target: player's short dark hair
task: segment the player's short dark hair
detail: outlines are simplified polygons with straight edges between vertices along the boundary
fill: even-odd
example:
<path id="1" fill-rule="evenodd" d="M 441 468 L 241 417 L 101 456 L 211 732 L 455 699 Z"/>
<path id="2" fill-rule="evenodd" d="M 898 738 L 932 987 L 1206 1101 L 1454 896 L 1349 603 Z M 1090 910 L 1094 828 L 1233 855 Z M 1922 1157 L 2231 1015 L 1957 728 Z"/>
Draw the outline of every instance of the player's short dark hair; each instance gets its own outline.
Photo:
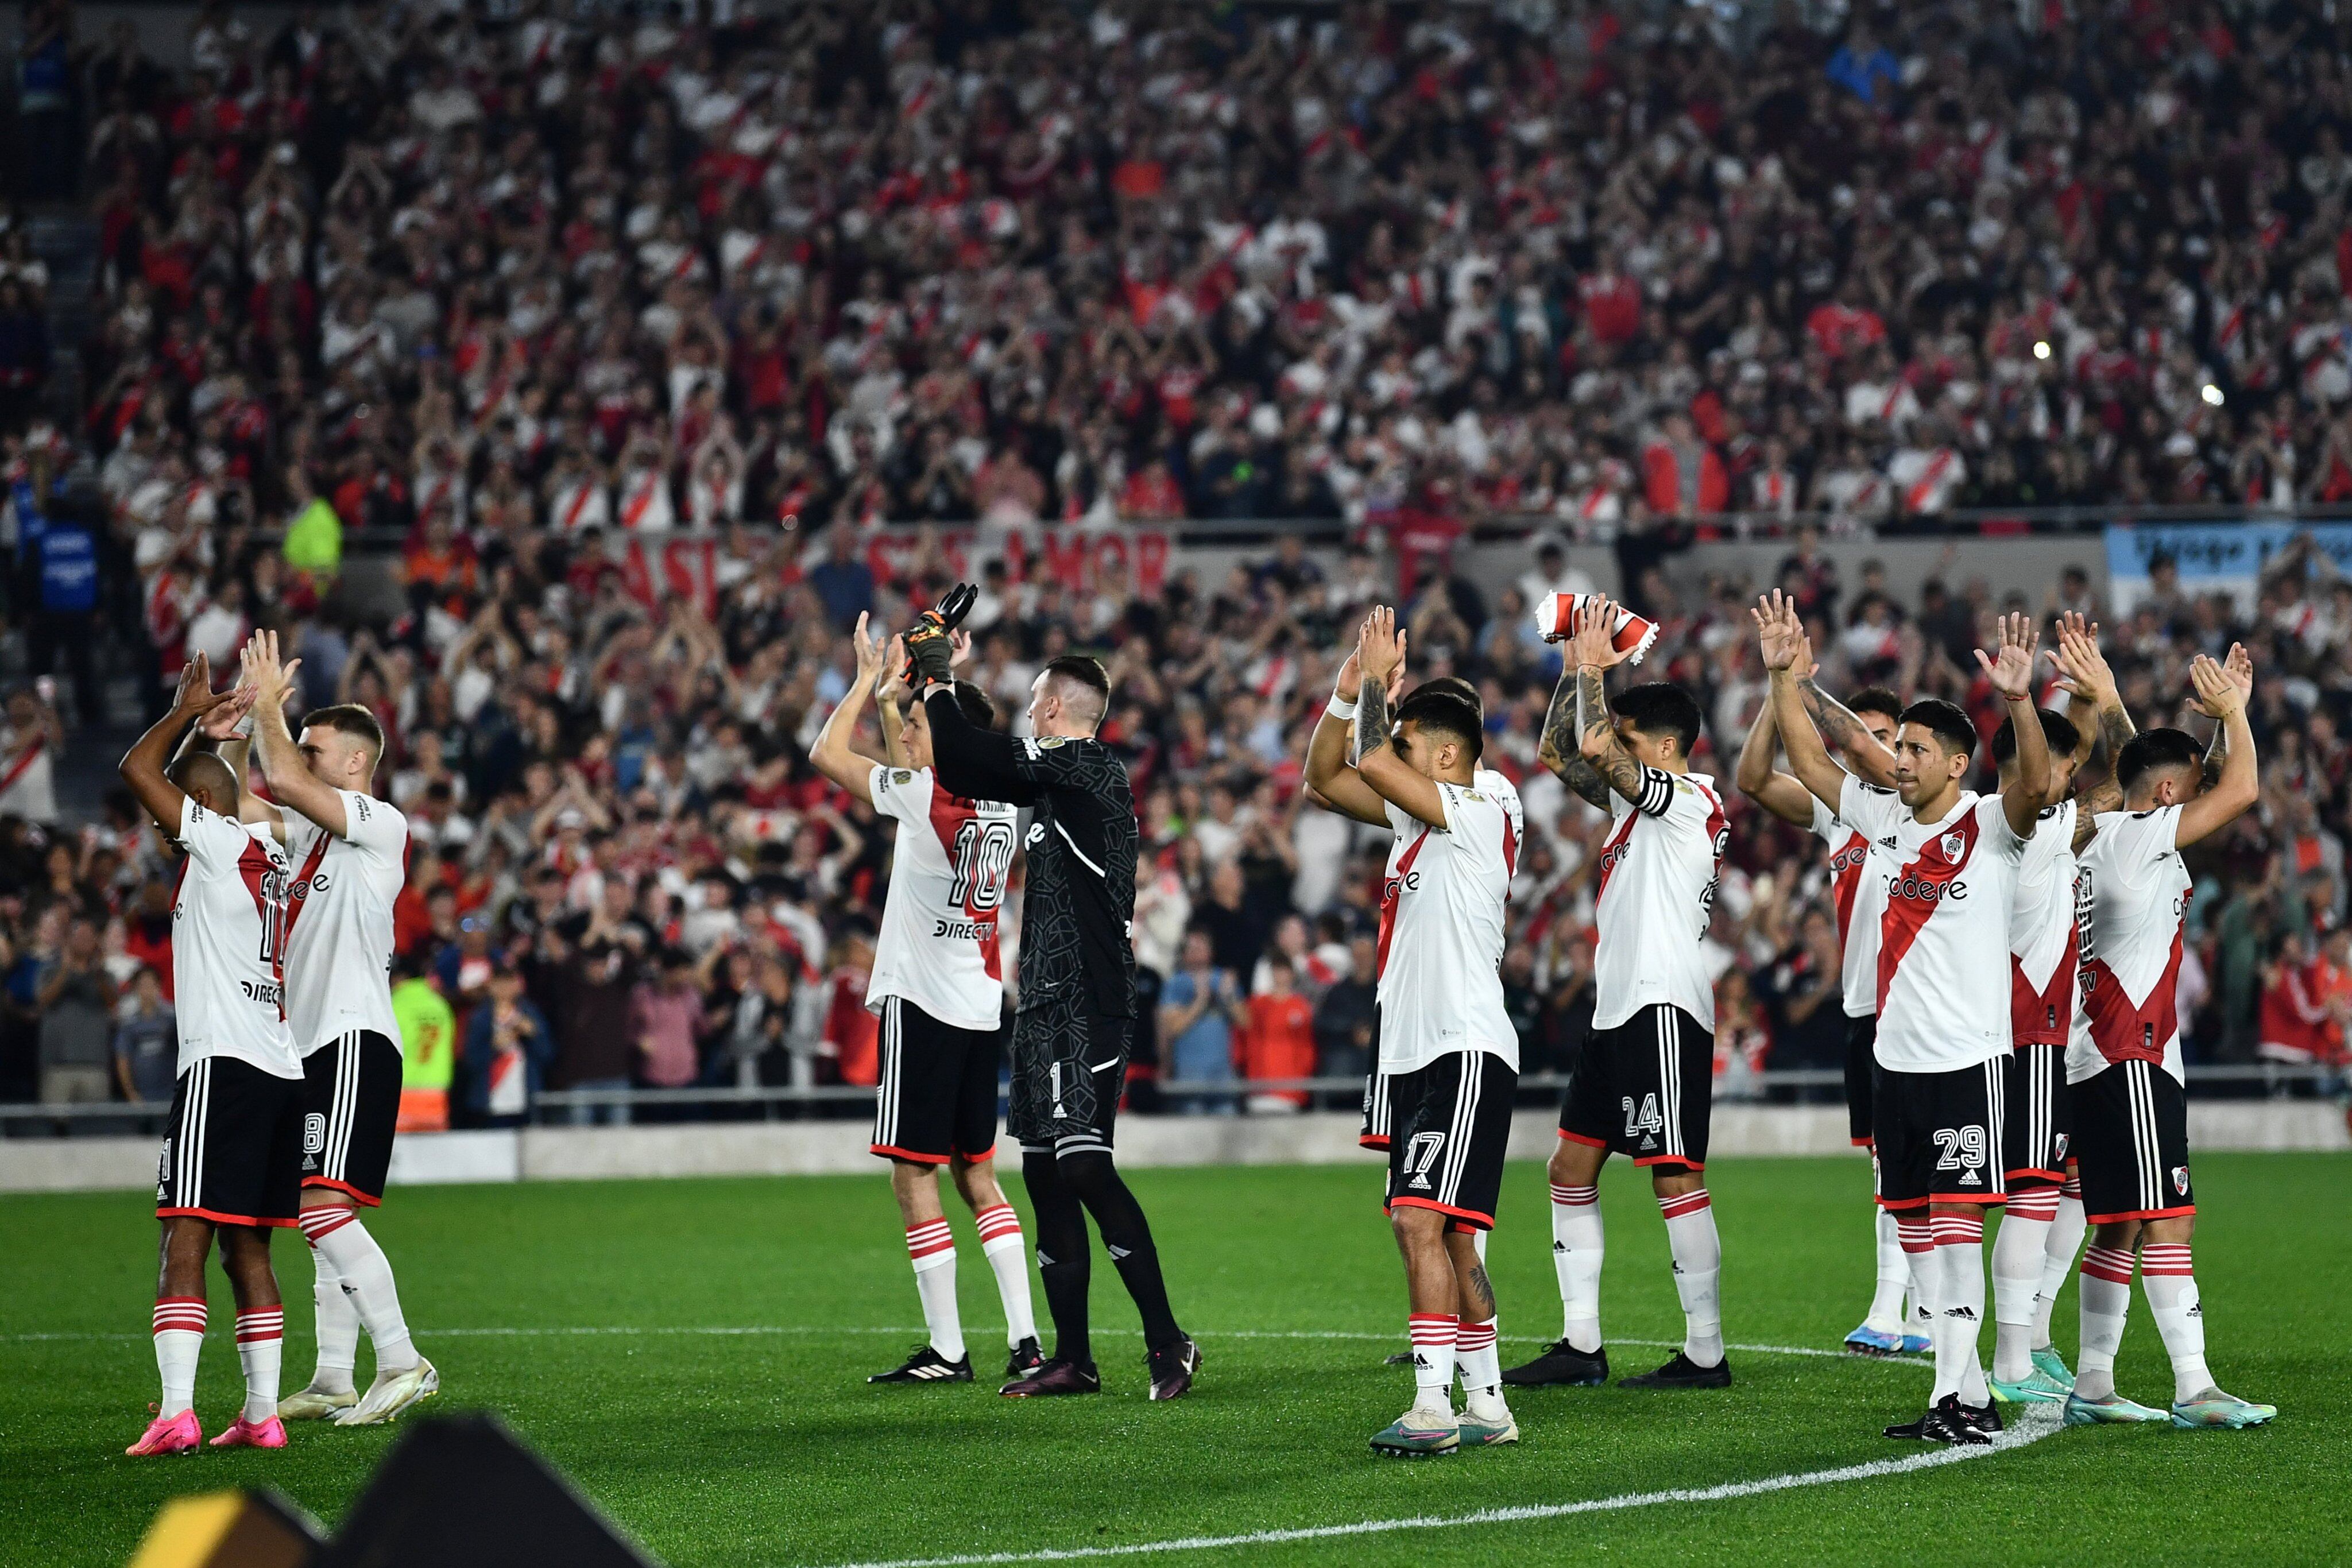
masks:
<path id="1" fill-rule="evenodd" d="M 238 796 L 238 787 L 235 773 L 219 757 L 209 752 L 194 751 L 180 758 L 168 768 L 167 777 L 191 797 L 199 790 L 211 794 L 216 801 L 225 799 L 228 803 L 227 810 L 233 815 Z"/>
<path id="2" fill-rule="evenodd" d="M 1920 698 L 1904 708 L 1898 716 L 1898 724 L 1918 726 L 1936 737 L 1947 749 L 1964 758 L 1972 755 L 1977 738 L 1976 731 L 1966 712 L 1955 704 L 1943 698 Z"/>
<path id="3" fill-rule="evenodd" d="M 995 716 L 995 705 L 986 692 L 972 682 L 960 678 L 952 681 L 952 688 L 957 706 L 966 720 L 976 727 L 986 729 L 993 727 Z"/>
<path id="4" fill-rule="evenodd" d="M 2116 783 L 2129 795 L 2145 775 L 2156 769 L 2177 767 L 2197 770 L 2202 759 L 2198 744 L 2192 736 L 2178 728 L 2159 727 L 2138 732 L 2121 749 L 2115 763 Z"/>
<path id="5" fill-rule="evenodd" d="M 1458 696 L 1484 717 L 1483 697 L 1475 685 L 1466 679 L 1457 675 L 1435 676 L 1414 688 L 1414 692 L 1444 692 Z"/>
<path id="6" fill-rule="evenodd" d="M 2043 734 L 2053 758 L 2071 754 L 2078 743 L 2079 732 L 2074 725 L 2063 716 L 2047 709 L 2038 709 Z M 1996 768 L 2007 765 L 2015 758 L 2017 751 L 2016 731 L 2013 719 L 2005 719 L 1992 738 L 1991 750 Z"/>
<path id="7" fill-rule="evenodd" d="M 321 707 L 308 714 L 301 720 L 301 728 L 322 727 L 333 729 L 359 739 L 371 748 L 371 765 L 383 755 L 385 739 L 382 725 L 371 710 L 359 704 L 342 703 Z"/>
<path id="8" fill-rule="evenodd" d="M 1844 705 L 1854 714 L 1877 713 L 1899 723 L 1905 707 L 1902 698 L 1890 688 L 1881 685 L 1865 685 L 1852 694 Z"/>
<path id="9" fill-rule="evenodd" d="M 1097 723 L 1108 711 L 1111 685 L 1102 664 L 1090 655 L 1072 653 L 1056 656 L 1044 666 L 1044 674 L 1055 680 L 1071 682 L 1085 687 L 1097 698 L 1093 719 Z"/>
<path id="10" fill-rule="evenodd" d="M 1669 682 L 1650 682 L 1630 687 L 1619 695 L 1611 705 L 1616 715 L 1628 720 L 1635 730 L 1651 737 L 1670 737 L 1677 741 L 1679 755 L 1687 760 L 1697 742 L 1704 720 L 1698 702 L 1685 690 Z"/>
<path id="11" fill-rule="evenodd" d="M 1431 689 L 1435 683 L 1428 683 L 1408 695 L 1396 710 L 1395 722 L 1400 725 L 1411 721 L 1420 729 L 1443 735 L 1465 747 L 1474 763 L 1483 756 L 1484 725 L 1478 708 L 1454 691 Z"/>

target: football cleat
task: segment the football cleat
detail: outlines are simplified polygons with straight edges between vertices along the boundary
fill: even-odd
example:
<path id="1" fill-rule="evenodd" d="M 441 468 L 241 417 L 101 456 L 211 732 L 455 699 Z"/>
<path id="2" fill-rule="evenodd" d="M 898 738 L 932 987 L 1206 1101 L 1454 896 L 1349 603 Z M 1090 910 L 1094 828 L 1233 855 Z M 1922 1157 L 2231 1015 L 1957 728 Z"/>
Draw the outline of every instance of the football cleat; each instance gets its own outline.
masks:
<path id="1" fill-rule="evenodd" d="M 1604 1347 L 1589 1353 L 1579 1350 L 1564 1338 L 1549 1345 L 1533 1361 L 1501 1372 L 1502 1384 L 1514 1386 L 1566 1385 L 1598 1386 L 1607 1384 L 1610 1374 Z"/>
<path id="2" fill-rule="evenodd" d="M 1618 1381 L 1620 1388 L 1658 1389 L 1692 1389 L 1729 1387 L 1732 1380 L 1727 1359 L 1711 1367 L 1702 1367 L 1690 1361 L 1683 1352 L 1678 1351 L 1654 1372 L 1630 1376 Z"/>
<path id="3" fill-rule="evenodd" d="M 360 1397 L 354 1389 L 347 1387 L 340 1391 L 321 1390 L 314 1384 L 281 1400 L 276 1410 L 281 1420 L 296 1420 L 331 1418 L 338 1412 L 356 1406 Z"/>
<path id="4" fill-rule="evenodd" d="M 1989 1437 L 1998 1434 L 2003 1429 L 2004 1424 L 1995 1402 L 1990 1399 L 1984 1406 L 1970 1406 L 1963 1403 L 1957 1406 L 1957 1416 L 1978 1432 Z"/>
<path id="5" fill-rule="evenodd" d="M 1902 1352 L 1906 1354 L 1922 1355 L 1931 1354 L 1933 1346 L 1931 1338 L 1924 1333 L 1906 1333 L 1902 1337 Z"/>
<path id="6" fill-rule="evenodd" d="M 2011 1383 L 1991 1378 L 1987 1384 L 1995 1400 L 2004 1403 L 2020 1404 L 2039 1402 L 2062 1403 L 2071 1391 L 2071 1383 L 2061 1383 L 2050 1377 L 2037 1366 L 2023 1379 Z"/>
<path id="7" fill-rule="evenodd" d="M 1148 1351 L 1145 1356 L 1150 1382 L 1150 1399 L 1156 1402 L 1178 1398 L 1188 1393 L 1203 1356 L 1195 1343 L 1187 1336 L 1167 1345 Z"/>
<path id="8" fill-rule="evenodd" d="M 1045 1362 L 1029 1375 L 1005 1384 L 999 1391 L 1002 1396 L 1020 1398 L 1100 1393 L 1100 1378 L 1093 1366 L 1081 1367 L 1067 1360 L 1053 1359 Z"/>
<path id="9" fill-rule="evenodd" d="M 1511 1413 L 1506 1407 L 1496 1420 L 1483 1419 L 1465 1410 L 1457 1423 L 1460 1447 L 1465 1448 L 1500 1446 L 1517 1443 L 1519 1439 L 1519 1430 Z"/>
<path id="10" fill-rule="evenodd" d="M 1905 1353 L 1907 1336 L 1899 1331 L 1891 1332 L 1877 1330 L 1865 1323 L 1853 1330 L 1843 1340 L 1843 1348 L 1851 1353 L 1873 1356 L 1890 1356 Z"/>
<path id="11" fill-rule="evenodd" d="M 1005 1381 L 1014 1381 L 1031 1375 L 1043 1366 L 1045 1359 L 1036 1337 L 1031 1336 L 1024 1339 L 1010 1350 L 1004 1375 Z"/>
<path id="12" fill-rule="evenodd" d="M 887 1372 L 870 1375 L 866 1380 L 869 1385 L 898 1385 L 925 1383 L 968 1383 L 974 1379 L 969 1354 L 953 1361 L 948 1360 L 927 1342 L 918 1344 L 900 1365 Z M 1018 1375 L 1008 1369 L 1008 1376 Z"/>
<path id="13" fill-rule="evenodd" d="M 1425 1458 L 1457 1452 L 1462 1443 L 1461 1426 L 1450 1409 L 1441 1412 L 1415 1406 L 1371 1437 L 1369 1445 L 1377 1455 L 1403 1458 Z"/>
<path id="14" fill-rule="evenodd" d="M 430 1362 L 420 1358 L 413 1367 L 394 1371 L 379 1371 L 366 1394 L 352 1407 L 333 1417 L 338 1426 L 366 1426 L 390 1423 L 406 1409 L 438 1394 L 437 1371 Z"/>
<path id="15" fill-rule="evenodd" d="M 2277 1417 L 2277 1406 L 2247 1401 L 2217 1389 L 2209 1389 L 2196 1400 L 2174 1403 L 2170 1408 L 2170 1423 L 2179 1429 L 2221 1428 L 2240 1429 L 2264 1425 Z"/>
<path id="16" fill-rule="evenodd" d="M 2032 1353 L 2032 1364 L 2037 1372 L 2063 1386 L 2071 1393 L 2074 1382 L 2074 1375 L 2055 1346 L 2052 1344 L 2034 1349 Z"/>
<path id="17" fill-rule="evenodd" d="M 126 1455 L 139 1457 L 195 1453 L 203 1444 L 203 1434 L 196 1416 L 191 1408 L 172 1416 L 155 1416 L 140 1439 L 125 1449 Z"/>
<path id="18" fill-rule="evenodd" d="M 1976 1423 L 1981 1414 L 1961 1405 L 1956 1395 L 1948 1395 L 1916 1421 L 1887 1426 L 1883 1431 L 1886 1437 L 1898 1440 L 1918 1440 L 1960 1446 L 1980 1446 L 1990 1444 L 1991 1436 Z"/>
<path id="19" fill-rule="evenodd" d="M 1387 1355 L 1382 1364 L 1391 1366 L 1410 1366 L 1415 1364 L 1416 1356 L 1412 1350 L 1408 1349 Z"/>
<path id="20" fill-rule="evenodd" d="M 2074 1427 L 2100 1424 L 2137 1424 L 2162 1423 L 2170 1418 L 2167 1414 L 2114 1395 L 2100 1400 L 2086 1399 L 2078 1393 L 2070 1391 L 2063 1408 L 2062 1419 L 2064 1426 Z"/>
<path id="21" fill-rule="evenodd" d="M 218 1448 L 252 1447 L 261 1448 L 278 1448 L 286 1446 L 287 1437 L 281 1419 L 274 1414 L 262 1423 L 257 1424 L 247 1421 L 241 1414 L 231 1427 L 212 1439 L 209 1446 Z"/>

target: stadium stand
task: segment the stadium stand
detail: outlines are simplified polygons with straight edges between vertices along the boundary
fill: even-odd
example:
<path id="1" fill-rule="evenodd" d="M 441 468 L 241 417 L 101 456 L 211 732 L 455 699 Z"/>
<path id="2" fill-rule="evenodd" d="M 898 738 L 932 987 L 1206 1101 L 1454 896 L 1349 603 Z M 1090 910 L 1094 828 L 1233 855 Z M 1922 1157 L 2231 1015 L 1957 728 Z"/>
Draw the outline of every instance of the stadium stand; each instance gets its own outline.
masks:
<path id="1" fill-rule="evenodd" d="M 2185 592 L 2165 567 L 2128 618 L 2105 613 L 2087 571 L 2017 607 L 1986 586 L 1984 520 L 2081 508 L 2319 508 L 2352 500 L 2352 157 L 2335 111 L 2352 66 L 2352 21 L 2230 5 L 1897 5 L 1837 32 L 1792 6 L 1749 32 L 1705 10 L 1560 5 L 1232 6 L 955 0 L 713 10 L 525 5 L 303 10 L 271 36 L 210 4 L 168 69 L 125 27 L 85 46 L 61 2 L 33 8 L 23 122 L 79 162 L 79 208 L 29 175 L 0 246 L 0 417 L 26 668 L 68 678 L 11 697 L 0 747 L 0 1092 L 144 1098 L 167 1021 L 167 866 L 126 803 L 58 798 L 51 770 L 102 726 L 104 670 L 153 707 L 195 650 L 222 670 L 257 623 L 286 634 L 314 701 L 363 701 L 394 737 L 384 779 L 416 830 L 399 933 L 409 981 L 446 1002 L 455 1120 L 491 1118 L 479 1002 L 510 968 L 542 1021 L 528 1068 L 542 1086 L 871 1083 L 875 1030 L 859 1005 L 888 835 L 808 768 L 804 748 L 843 687 L 856 615 L 899 625 L 957 572 L 962 524 L 1097 536 L 1172 522 L 1257 524 L 1244 565 L 1074 591 L 1036 550 L 986 576 L 971 674 L 1016 713 L 1041 660 L 1074 646 L 1105 653 L 1147 834 L 1135 939 L 1155 992 L 1195 927 L 1236 981 L 1235 1071 L 1297 1057 L 1248 1040 L 1277 952 L 1311 1000 L 1318 1071 L 1360 1071 L 1378 845 L 1300 801 L 1299 758 L 1343 629 L 1373 594 L 1404 594 L 1417 674 L 1469 675 L 1529 816 L 1506 972 L 1533 1070 L 1570 1061 L 1589 1003 L 1594 816 L 1533 763 L 1556 660 L 1527 623 L 1535 594 L 1580 584 L 1566 553 L 1529 549 L 1519 583 L 1482 590 L 1452 563 L 1482 529 L 1612 545 L 1622 592 L 1663 628 L 1646 669 L 1700 691 L 1722 777 L 1763 692 L 1745 605 L 1776 585 L 1801 595 L 1832 691 L 1875 680 L 1993 710 L 1969 652 L 2000 609 L 2093 613 L 2143 724 L 2176 716 L 2189 656 L 2243 638 L 2255 653 L 2267 804 L 2200 862 L 2194 1040 L 2203 1061 L 2341 1061 L 2352 999 L 2343 858 L 2352 588 L 2308 545 L 2272 559 L 2250 603 Z M 1834 1063 L 1836 970 L 1816 846 L 1740 809 L 1710 944 L 1731 989 L 1722 1073 Z M 1835 566 L 1818 532 L 1939 530 L 1967 517 L 1946 567 L 1916 594 Z M 1699 545 L 1764 525 L 1790 541 L 1770 577 L 1716 569 Z M 398 539 L 399 603 L 353 592 L 357 557 Z M 705 538 L 683 580 L 615 541 Z"/>

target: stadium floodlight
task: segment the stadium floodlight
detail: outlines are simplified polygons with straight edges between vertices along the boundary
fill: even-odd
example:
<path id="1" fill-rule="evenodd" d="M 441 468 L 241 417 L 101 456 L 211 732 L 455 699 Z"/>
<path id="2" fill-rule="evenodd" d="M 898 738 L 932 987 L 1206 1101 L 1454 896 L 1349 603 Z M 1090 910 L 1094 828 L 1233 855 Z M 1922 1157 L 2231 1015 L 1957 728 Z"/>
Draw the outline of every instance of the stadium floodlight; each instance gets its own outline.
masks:
<path id="1" fill-rule="evenodd" d="M 2219 407 L 2224 403 L 2224 394 L 2218 385 L 2208 382 L 2202 386 L 2200 394 L 2204 402 L 2210 406 Z"/>
<path id="2" fill-rule="evenodd" d="M 2032 350 L 2036 360 L 2047 361 L 2051 356 L 2051 345 L 2045 340 L 2039 340 L 2034 343 Z"/>

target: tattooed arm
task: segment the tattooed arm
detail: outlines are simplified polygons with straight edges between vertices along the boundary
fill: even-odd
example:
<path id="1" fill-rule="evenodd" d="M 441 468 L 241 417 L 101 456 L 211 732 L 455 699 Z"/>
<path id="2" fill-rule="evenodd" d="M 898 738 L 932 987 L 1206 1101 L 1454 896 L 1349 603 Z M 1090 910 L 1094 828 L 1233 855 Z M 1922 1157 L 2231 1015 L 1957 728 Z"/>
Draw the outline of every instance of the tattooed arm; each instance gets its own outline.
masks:
<path id="1" fill-rule="evenodd" d="M 1564 669 L 1550 703 L 1539 745 L 1538 760 L 1575 793 L 1600 810 L 1609 810 L 1609 787 L 1591 763 L 1580 753 L 1576 719 L 1577 671 L 1572 664 Z"/>
<path id="2" fill-rule="evenodd" d="M 1846 706 L 1822 690 L 1810 673 L 1798 678 L 1795 684 L 1806 710 L 1828 750 L 1847 759 L 1853 772 L 1867 782 L 1888 789 L 1895 787 L 1893 753 Z"/>
<path id="3" fill-rule="evenodd" d="M 1360 739 L 1351 746 L 1348 722 L 1327 712 L 1318 716 L 1305 763 L 1306 785 L 1328 809 L 1374 826 L 1389 826 L 1386 802 L 1360 776 L 1353 763 L 1361 751 Z M 1371 716 L 1362 698 L 1372 695 L 1355 691 L 1361 685 L 1357 654 L 1351 651 L 1341 667 L 1335 694 L 1342 703 L 1356 694 L 1359 704 L 1355 733 L 1360 737 L 1370 732 Z"/>
<path id="4" fill-rule="evenodd" d="M 1580 748 L 1585 760 L 1613 791 L 1629 801 L 1641 804 L 1643 792 L 1643 769 L 1618 739 L 1605 694 L 1604 665 L 1585 664 L 1577 670 L 1577 706 Z"/>

